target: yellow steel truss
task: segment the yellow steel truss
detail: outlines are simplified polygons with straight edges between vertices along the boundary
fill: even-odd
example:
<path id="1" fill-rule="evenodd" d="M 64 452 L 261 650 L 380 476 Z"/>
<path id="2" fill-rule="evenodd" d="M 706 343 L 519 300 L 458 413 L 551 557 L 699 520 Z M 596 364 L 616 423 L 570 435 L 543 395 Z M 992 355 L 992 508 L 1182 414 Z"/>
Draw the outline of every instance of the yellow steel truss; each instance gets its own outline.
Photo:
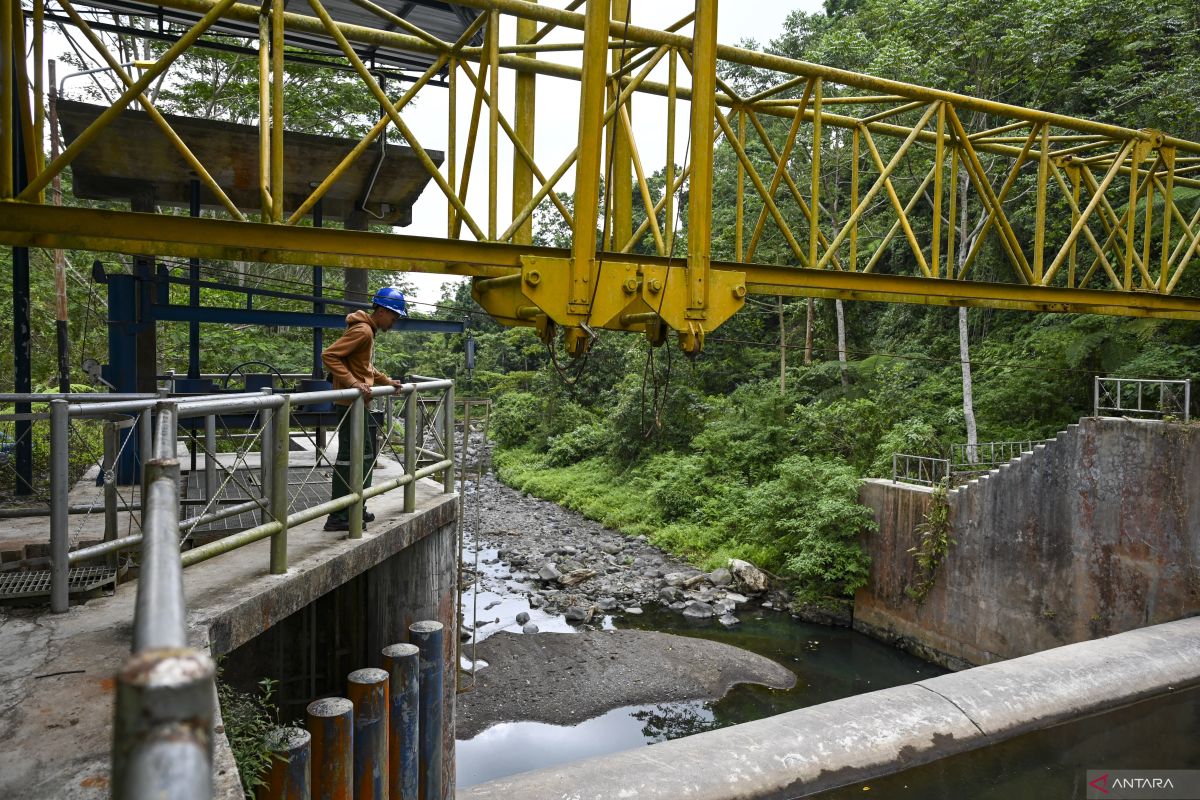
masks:
<path id="1" fill-rule="evenodd" d="M 522 0 L 458 0 L 481 13 L 456 42 L 445 41 L 369 0 L 354 1 L 378 19 L 379 28 L 339 23 L 320 0 L 307 0 L 312 14 L 285 11 L 282 0 L 253 5 L 230 0 L 156 0 L 163 7 L 192 13 L 198 21 L 136 78 L 126 71 L 70 0 L 0 0 L 0 47 L 4 64 L 0 124 L 0 242 L 11 245 L 457 274 L 473 277 L 476 300 L 504 324 L 535 326 L 546 339 L 562 327 L 569 351 L 582 353 L 597 328 L 640 331 L 659 343 L 671 329 L 689 353 L 755 293 L 1199 319 L 1200 299 L 1176 291 L 1200 247 L 1200 210 L 1188 216 L 1176 201 L 1178 187 L 1200 188 L 1200 145 L 1151 130 L 1136 130 L 970 97 L 716 43 L 717 1 L 697 0 L 695 11 L 662 31 L 638 26 L 629 0 L 576 0 L 565 10 Z M 222 19 L 254 24 L 259 32 L 259 221 L 249 221 L 155 106 L 145 90 Z M 63 208 L 44 203 L 44 190 L 134 100 L 146 111 L 228 215 L 222 220 Z M 311 195 L 294 208 L 284 208 L 284 170 L 302 168 L 283 161 L 285 42 L 292 31 L 329 41 L 383 108 L 380 118 L 328 175 L 314 176 Z M 429 175 L 446 209 L 446 235 L 440 238 L 310 228 L 301 224 L 323 195 L 390 126 L 399 132 Z M 48 164 L 43 157 L 42 19 L 47 7 L 62 11 L 106 61 L 123 87 L 120 97 Z M 580 87 L 577 147 L 558 164 L 538 163 L 533 102 L 541 76 L 571 79 Z M 440 73 L 448 78 L 448 154 L 443 172 L 406 118 L 406 105 Z M 720 144 L 737 160 L 733 259 L 713 262 L 714 151 Z M 666 98 L 665 191 L 655 200 L 633 106 L 638 95 Z M 403 92 L 388 94 L 358 53 L 365 44 L 426 54 L 433 64 Z M 570 251 L 533 246 L 533 214 L 549 202 L 573 234 Z M 754 68 L 773 80 L 772 87 L 745 97 L 718 76 L 719 61 Z M 1011 274 L 987 282 L 976 267 L 987 244 L 997 243 Z M 1034 185 L 1033 222 L 1014 219 L 1018 183 Z M 955 221 L 967 203 L 983 215 L 981 229 L 967 242 Z M 19 187 L 13 168 L 16 129 L 24 131 L 27 182 Z M 821 193 L 831 176 L 847 185 L 849 202 L 835 210 Z M 909 255 L 910 275 L 881 274 L 899 246 Z M 488 184 L 483 212 L 466 199 L 474 173 Z M 680 192 L 687 191 L 686 243 L 675 241 Z M 497 190 L 501 168 L 512 169 L 512 195 L 505 208 Z M 501 76 L 516 86 L 513 114 L 501 109 Z M 783 265 L 755 263 L 772 237 Z M 456 101 L 471 94 L 471 117 L 461 128 Z M 576 42 L 545 41 L 555 29 L 581 33 Z M 503 42 L 504 19 L 516 18 L 515 41 Z M 512 165 L 501 164 L 500 137 L 512 144 Z M 634 196 L 650 211 L 634 229 Z M 26 30 L 32 38 L 34 70 L 26 71 Z M 689 103 L 687 124 L 678 121 L 678 102 Z M 553 59 L 567 50 L 577 54 L 571 64 Z"/>

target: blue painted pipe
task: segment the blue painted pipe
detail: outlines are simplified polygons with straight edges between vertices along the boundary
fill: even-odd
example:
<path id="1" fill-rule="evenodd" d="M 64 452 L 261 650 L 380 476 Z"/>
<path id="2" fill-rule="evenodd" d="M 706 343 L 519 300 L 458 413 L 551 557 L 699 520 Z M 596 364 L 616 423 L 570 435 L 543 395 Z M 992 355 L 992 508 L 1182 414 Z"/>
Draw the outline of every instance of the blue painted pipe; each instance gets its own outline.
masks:
<path id="1" fill-rule="evenodd" d="M 272 757 L 265 778 L 267 784 L 259 789 L 258 796 L 270 800 L 310 800 L 311 793 L 310 774 L 311 734 L 302 728 L 286 727 L 277 729 L 268 735 L 267 745 Z"/>
<path id="2" fill-rule="evenodd" d="M 409 626 L 411 642 L 419 648 L 419 767 L 418 800 L 443 800 L 442 774 L 443 722 L 443 625 L 435 621 L 420 621 Z"/>
<path id="3" fill-rule="evenodd" d="M 411 644 L 396 644 L 383 648 L 384 668 L 390 675 L 389 763 L 390 775 L 389 780 L 390 800 L 418 800 L 419 762 L 418 758 L 419 674 L 419 648 Z"/>
<path id="4" fill-rule="evenodd" d="M 348 695 L 354 706 L 354 800 L 388 800 L 388 716 L 389 712 L 388 693 L 389 674 L 382 669 L 364 668 L 351 673 L 348 677 Z"/>

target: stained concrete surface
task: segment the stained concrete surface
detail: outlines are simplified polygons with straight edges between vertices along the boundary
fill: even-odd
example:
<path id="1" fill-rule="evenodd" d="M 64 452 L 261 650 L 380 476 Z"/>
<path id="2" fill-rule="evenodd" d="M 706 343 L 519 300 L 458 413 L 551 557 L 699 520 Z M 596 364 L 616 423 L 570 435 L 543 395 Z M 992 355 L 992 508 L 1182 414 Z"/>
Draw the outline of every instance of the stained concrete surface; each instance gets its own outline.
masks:
<path id="1" fill-rule="evenodd" d="M 502 721 L 529 720 L 559 725 L 575 725 L 611 709 L 629 705 L 699 699 L 718 699 L 738 683 L 756 683 L 776 689 L 789 689 L 796 684 L 796 674 L 772 660 L 740 648 L 718 642 L 651 631 L 609 630 L 525 635 L 501 631 L 478 645 L 478 657 L 489 665 L 477 673 L 477 688 L 459 698 L 457 736 L 467 740 L 491 725 Z"/>
<path id="2" fill-rule="evenodd" d="M 116 595 L 94 599 L 56 616 L 43 609 L 0 608 L 0 797 L 10 799 L 108 798 L 114 675 L 129 653 L 136 586 L 122 585 Z M 352 577 L 370 569 L 415 542 L 437 531 L 452 530 L 456 514 L 456 496 L 443 494 L 440 485 L 427 480 L 419 483 L 416 513 L 402 514 L 403 491 L 390 492 L 370 501 L 377 520 L 362 539 L 354 541 L 321 530 L 323 519 L 289 530 L 289 572 L 285 575 L 268 575 L 270 539 L 264 540 L 184 570 L 184 580 L 191 644 L 219 656 L 235 648 Z M 215 770 L 218 797 L 241 797 L 241 790 L 223 736 L 218 736 Z"/>
<path id="3" fill-rule="evenodd" d="M 1190 618 L 875 692 L 859 695 L 723 729 L 492 781 L 459 792 L 459 800 L 679 800 L 747 800 L 796 798 L 885 775 L 1062 722 L 1200 685 L 1200 618 Z"/>
<path id="4" fill-rule="evenodd" d="M 1087 418 L 1059 434 L 1055 440 L 948 493 L 952 544 L 923 603 L 917 604 L 904 591 L 918 578 L 910 547 L 916 546 L 931 497 L 929 489 L 877 480 L 863 482 L 860 500 L 874 509 L 879 531 L 862 539 L 872 561 L 869 583 L 855 595 L 854 628 L 956 670 L 1200 614 L 1200 426 L 1109 418 Z"/>

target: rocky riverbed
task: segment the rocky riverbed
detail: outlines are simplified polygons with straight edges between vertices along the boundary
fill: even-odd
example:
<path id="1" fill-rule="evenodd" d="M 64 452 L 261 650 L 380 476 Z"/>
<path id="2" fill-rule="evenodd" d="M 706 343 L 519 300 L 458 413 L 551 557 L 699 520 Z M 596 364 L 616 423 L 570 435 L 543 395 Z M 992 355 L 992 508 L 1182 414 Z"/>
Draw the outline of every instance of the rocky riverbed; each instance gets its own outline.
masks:
<path id="1" fill-rule="evenodd" d="M 479 549 L 481 560 L 477 588 L 502 598 L 520 597 L 545 616 L 563 615 L 567 623 L 578 625 L 599 624 L 607 616 L 641 614 L 643 604 L 655 603 L 695 620 L 715 619 L 724 625 L 737 625 L 739 611 L 753 605 L 778 609 L 786 608 L 787 594 L 771 587 L 768 575 L 745 561 L 734 561 L 729 565 L 706 573 L 650 545 L 644 536 L 628 537 L 552 503 L 524 495 L 487 475 L 468 497 L 465 521 L 468 537 Z M 513 619 L 527 632 L 536 632 L 538 622 L 527 612 L 524 619 Z M 481 625 L 502 623 L 484 614 L 475 621 Z"/>

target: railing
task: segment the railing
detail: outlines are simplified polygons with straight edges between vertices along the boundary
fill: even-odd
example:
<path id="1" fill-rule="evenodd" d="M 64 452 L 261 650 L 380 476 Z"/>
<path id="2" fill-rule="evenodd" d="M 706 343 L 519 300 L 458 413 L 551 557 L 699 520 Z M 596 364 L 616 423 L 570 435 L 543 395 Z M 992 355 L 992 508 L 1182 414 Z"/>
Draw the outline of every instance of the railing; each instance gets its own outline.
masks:
<path id="1" fill-rule="evenodd" d="M 950 471 L 953 475 L 968 475 L 990 471 L 1022 455 L 1051 440 L 1025 440 L 988 442 L 971 445 L 964 443 L 951 444 Z"/>
<path id="2" fill-rule="evenodd" d="M 50 413 L 27 416 L 50 419 L 51 610 L 67 611 L 70 567 L 144 545 L 145 518 L 141 532 L 118 537 L 118 515 L 124 511 L 133 525 L 133 512 L 144 506 L 120 494 L 114 468 L 136 434 L 143 454 L 151 452 L 150 415 L 169 413 L 176 424 L 188 428 L 193 446 L 205 453 L 199 512 L 177 523 L 185 541 L 195 529 L 242 514 L 257 513 L 260 522 L 252 527 L 185 551 L 180 558 L 185 567 L 266 538 L 272 538 L 270 569 L 275 574 L 286 572 L 288 529 L 344 509 L 348 511 L 350 539 L 362 537 L 364 501 L 403 487 L 405 512 L 415 510 L 417 479 L 440 474 L 447 493 L 454 489 L 453 414 L 437 413 L 437 420 L 446 428 L 437 439 L 450 444 L 439 451 L 417 446 L 418 424 L 403 424 L 404 448 L 396 460 L 403 465 L 403 473 L 364 489 L 364 472 L 374 467 L 384 449 L 391 444 L 400 417 L 393 408 L 398 398 L 403 404 L 403 420 L 419 420 L 418 395 L 438 392 L 441 407 L 453 408 L 453 383 L 448 380 L 426 380 L 393 387 L 375 387 L 372 396 L 384 399 L 380 446 L 369 463 L 364 463 L 366 405 L 356 389 L 286 394 L 261 393 L 177 398 L 139 396 L 106 401 L 99 395 L 83 399 L 67 395 L 50 400 Z M 341 497 L 298 509 L 290 498 L 288 480 L 293 424 L 308 411 L 341 400 L 353 401 L 341 424 L 350 427 L 348 463 L 348 493 Z M 74 425 L 86 420 L 100 421 L 105 427 L 104 457 L 100 465 L 104 486 L 104 542 L 71 551 L 70 512 L 101 510 L 94 507 L 72 509 L 68 500 L 70 481 L 68 466 Z M 242 439 L 234 453 L 218 453 L 218 427 L 231 417 L 240 418 L 251 435 Z M 319 465 L 332 463 L 319 443 L 296 495 L 314 480 Z M 242 494 L 232 503 L 226 491 L 237 489 Z M 257 445 L 259 464 L 250 461 Z M 172 513 L 178 515 L 178 497 Z"/>
<path id="3" fill-rule="evenodd" d="M 948 459 L 942 458 L 898 453 L 894 453 L 892 457 L 892 483 L 901 482 L 932 486 L 948 481 L 950 474 L 950 464 Z"/>
<path id="4" fill-rule="evenodd" d="M 362 537 L 364 501 L 403 486 L 405 512 L 415 511 L 417 479 L 441 473 L 445 493 L 453 491 L 455 468 L 453 453 L 455 415 L 452 380 L 430 380 L 373 390 L 385 400 L 383 443 L 389 443 L 397 417 L 392 408 L 397 397 L 404 403 L 403 474 L 364 488 L 366 402 L 356 389 L 291 394 L 221 395 L 185 398 L 135 397 L 109 401 L 63 396 L 51 398 L 49 416 L 51 460 L 52 611 L 68 609 L 68 565 L 140 547 L 140 570 L 135 608 L 132 654 L 118 675 L 113 738 L 113 796 L 117 798 L 174 797 L 187 799 L 212 797 L 212 743 L 214 665 L 208 655 L 187 646 L 182 568 L 269 537 L 271 573 L 286 572 L 288 529 L 341 509 L 349 510 L 350 539 Z M 120 453 L 122 435 L 128 441 L 136 423 L 144 457 L 142 483 L 142 532 L 69 553 L 67 532 L 69 479 L 67 469 L 72 420 L 97 419 L 105 423 L 105 519 L 117 515 L 113 466 Z M 300 409 L 341 400 L 353 401 L 341 424 L 350 425 L 349 490 L 345 496 L 292 512 L 287 479 L 293 422 Z M 205 511 L 180 523 L 179 426 L 204 430 Z M 441 392 L 444 449 L 439 460 L 417 469 L 418 393 Z M 211 512 L 220 490 L 237 479 L 237 467 L 260 438 L 261 497 Z M 182 553 L 180 544 L 197 525 L 251 510 L 261 511 L 261 524 Z M 254 414 L 249 427 L 259 433 L 234 455 L 232 465 L 222 463 L 216 447 L 216 427 L 222 416 Z M 318 447 L 309 478 L 324 456 Z M 216 470 L 225 472 L 224 482 L 217 486 Z"/>
<path id="5" fill-rule="evenodd" d="M 1132 414 L 1145 414 L 1160 417 L 1175 417 L 1187 422 L 1190 418 L 1190 379 L 1180 380 L 1157 380 L 1105 377 L 1096 376 L 1094 383 L 1094 416 L 1101 416 L 1101 411 L 1126 416 Z"/>
<path id="6" fill-rule="evenodd" d="M 212 740 L 215 667 L 209 655 L 187 646 L 187 639 L 178 524 L 180 464 L 176 457 L 176 407 L 169 405 L 159 411 L 151 452 L 144 469 L 145 503 L 140 571 L 135 609 L 132 652 L 117 677 L 112 756 L 113 798 L 168 797 L 193 800 L 212 797 Z M 64 434 L 69 420 L 67 400 L 55 400 L 52 404 L 56 434 Z"/>

